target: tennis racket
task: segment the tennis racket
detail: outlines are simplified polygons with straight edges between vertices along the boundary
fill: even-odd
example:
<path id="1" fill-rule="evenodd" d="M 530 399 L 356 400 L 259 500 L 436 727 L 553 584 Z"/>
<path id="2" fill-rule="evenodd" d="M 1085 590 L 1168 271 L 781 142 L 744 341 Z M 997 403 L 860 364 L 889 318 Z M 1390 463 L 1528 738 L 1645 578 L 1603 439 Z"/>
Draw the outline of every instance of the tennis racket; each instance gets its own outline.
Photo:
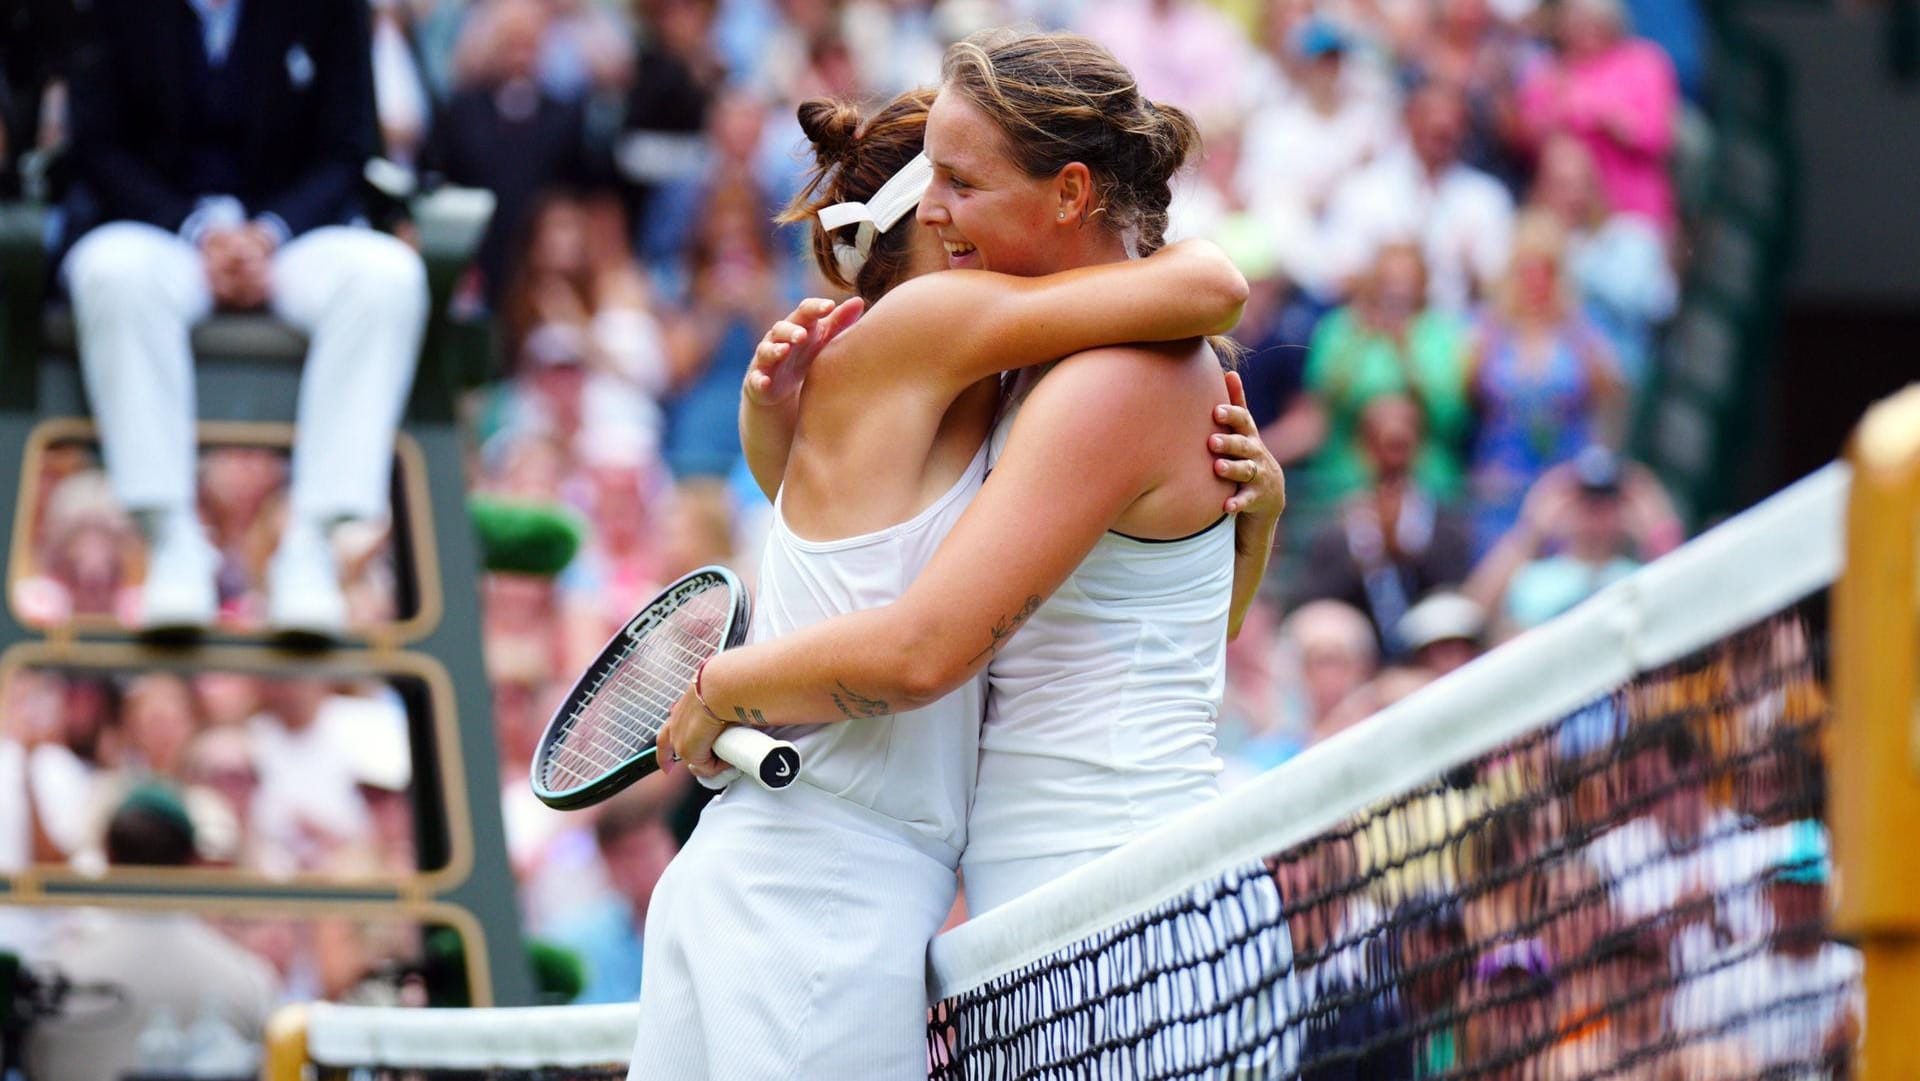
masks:
<path id="1" fill-rule="evenodd" d="M 531 784 L 539 800 L 558 809 L 575 809 L 598 803 L 659 768 L 657 736 L 702 661 L 742 641 L 748 628 L 750 604 L 744 587 L 728 569 L 707 566 L 672 583 L 613 638 L 577 681 L 543 732 L 531 766 Z M 769 790 L 785 788 L 799 776 L 800 756 L 793 745 L 746 726 L 728 726 L 713 748 L 718 756 Z"/>

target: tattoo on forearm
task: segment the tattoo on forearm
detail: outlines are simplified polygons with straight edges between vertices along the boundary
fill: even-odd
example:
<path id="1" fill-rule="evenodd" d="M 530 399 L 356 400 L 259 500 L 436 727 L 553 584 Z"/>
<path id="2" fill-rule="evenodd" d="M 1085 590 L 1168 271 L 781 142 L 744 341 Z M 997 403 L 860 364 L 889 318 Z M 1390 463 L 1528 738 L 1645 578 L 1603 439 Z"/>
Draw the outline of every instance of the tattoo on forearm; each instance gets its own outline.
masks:
<path id="1" fill-rule="evenodd" d="M 1019 611 L 997 621 L 991 630 L 991 639 L 988 645 L 971 659 L 977 662 L 981 657 L 996 654 L 1021 626 L 1029 619 L 1042 603 L 1042 598 L 1038 595 L 1030 595 Z"/>
<path id="2" fill-rule="evenodd" d="M 861 694 L 848 687 L 844 682 L 836 681 L 838 692 L 831 692 L 831 696 L 835 704 L 848 719 L 868 719 L 892 715 L 889 703 L 883 699 Z"/>
<path id="3" fill-rule="evenodd" d="M 734 710 L 740 724 L 758 727 L 766 727 L 768 722 L 764 712 L 758 708 L 735 706 Z"/>

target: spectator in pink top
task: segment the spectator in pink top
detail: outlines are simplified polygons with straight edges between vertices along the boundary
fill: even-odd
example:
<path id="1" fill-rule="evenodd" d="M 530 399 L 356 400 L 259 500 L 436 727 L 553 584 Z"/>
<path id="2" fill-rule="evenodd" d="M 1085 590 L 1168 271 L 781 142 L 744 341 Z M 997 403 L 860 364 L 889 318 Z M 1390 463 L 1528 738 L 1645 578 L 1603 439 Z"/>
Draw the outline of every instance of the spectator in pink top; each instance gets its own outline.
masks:
<path id="1" fill-rule="evenodd" d="M 1253 51 L 1243 32 L 1230 18 L 1200 0 L 1119 0 L 1085 7 L 1078 29 L 1104 44 L 1135 73 L 1141 94 L 1188 109 L 1204 123 L 1233 116 L 1240 110 L 1244 76 L 1253 60 Z"/>
<path id="2" fill-rule="evenodd" d="M 1521 86 L 1519 125 L 1524 138 L 1536 149 L 1555 133 L 1572 134 L 1591 149 L 1608 202 L 1617 212 L 1644 215 L 1670 236 L 1675 224 L 1675 206 L 1669 170 L 1679 98 L 1674 66 L 1658 45 L 1628 35 L 1621 0 L 1565 0 L 1559 7 L 1556 29 L 1561 49 L 1559 57 L 1536 68 Z"/>

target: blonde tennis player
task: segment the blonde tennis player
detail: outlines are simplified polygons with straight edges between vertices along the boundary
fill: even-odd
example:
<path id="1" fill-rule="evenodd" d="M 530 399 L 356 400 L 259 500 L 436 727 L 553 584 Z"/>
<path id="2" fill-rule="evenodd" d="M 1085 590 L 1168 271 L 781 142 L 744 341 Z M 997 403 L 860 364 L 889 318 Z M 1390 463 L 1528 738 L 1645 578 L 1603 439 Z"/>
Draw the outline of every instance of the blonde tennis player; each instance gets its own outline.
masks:
<path id="1" fill-rule="evenodd" d="M 1109 340 L 1179 339 L 1230 326 L 1244 296 L 1244 282 L 1216 250 L 1194 245 L 1130 263 L 1115 261 L 1045 278 L 939 273 L 947 258 L 933 231 L 906 221 L 934 170 L 918 155 L 930 93 L 903 97 L 862 125 L 853 109 L 811 102 L 800 111 L 820 166 L 794 212 L 818 216 L 815 251 L 824 272 L 876 304 L 856 325 L 860 302 L 805 305 L 763 341 L 746 388 L 742 430 L 755 472 L 777 503 L 762 567 L 752 637 L 760 641 L 899 598 L 981 487 L 1003 367 L 1038 363 Z M 661 882 L 650 910 L 635 1077 L 924 1077 L 924 947 L 950 908 L 976 770 L 985 681 L 967 677 L 943 697 L 882 713 L 841 687 L 845 723 L 791 733 L 809 763 L 803 782 L 777 795 L 735 784 L 716 800 Z M 1219 375 L 1206 398 L 1190 402 L 1192 454 L 1202 457 Z"/>

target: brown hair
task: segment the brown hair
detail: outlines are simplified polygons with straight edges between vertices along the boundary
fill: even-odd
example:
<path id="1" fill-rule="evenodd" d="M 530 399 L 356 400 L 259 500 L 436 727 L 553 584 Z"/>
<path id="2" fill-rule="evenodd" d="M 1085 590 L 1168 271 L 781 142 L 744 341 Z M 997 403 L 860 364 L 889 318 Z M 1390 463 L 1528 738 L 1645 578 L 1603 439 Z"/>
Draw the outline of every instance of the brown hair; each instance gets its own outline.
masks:
<path id="1" fill-rule="evenodd" d="M 799 123 L 812 144 L 817 161 L 804 186 L 776 219 L 782 225 L 814 220 L 820 209 L 842 202 L 865 202 L 922 150 L 927 114 L 936 92 L 929 88 L 903 92 L 864 122 L 856 104 L 825 98 L 810 99 L 798 106 Z M 875 238 L 865 263 L 853 280 L 847 280 L 835 259 L 832 236 L 815 222 L 811 240 L 816 265 L 830 282 L 857 293 L 871 304 L 900 282 L 907 263 L 911 222 L 905 221 Z"/>
<path id="2" fill-rule="evenodd" d="M 586 209 L 580 195 L 569 189 L 557 187 L 542 191 L 532 203 L 515 238 L 512 268 L 499 305 L 506 336 L 504 347 L 508 367 L 517 370 L 522 346 L 526 337 L 539 322 L 535 293 L 541 275 L 534 264 L 542 233 L 555 216 L 569 212 L 585 216 Z M 593 309 L 592 267 L 584 262 L 577 266 L 564 268 L 557 277 L 575 295 L 584 311 Z"/>
<path id="3" fill-rule="evenodd" d="M 1136 255 L 1149 255 L 1164 244 L 1171 180 L 1198 147 L 1198 127 L 1185 111 L 1144 98 L 1132 73 L 1101 45 L 1079 34 L 988 31 L 949 47 L 943 63 L 943 87 L 965 96 L 1005 135 L 1008 154 L 1030 177 L 1051 177 L 1073 161 L 1083 163 L 1092 175 L 1096 205 L 1090 216 L 1105 215 L 1107 225 L 1127 235 Z"/>

